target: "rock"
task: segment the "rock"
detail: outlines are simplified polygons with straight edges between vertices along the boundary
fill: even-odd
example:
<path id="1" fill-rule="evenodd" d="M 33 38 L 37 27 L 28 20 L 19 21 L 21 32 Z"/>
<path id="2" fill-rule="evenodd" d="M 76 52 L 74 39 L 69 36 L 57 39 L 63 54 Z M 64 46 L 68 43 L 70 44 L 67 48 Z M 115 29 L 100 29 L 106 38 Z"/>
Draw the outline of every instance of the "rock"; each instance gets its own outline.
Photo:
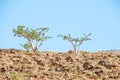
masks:
<path id="1" fill-rule="evenodd" d="M 93 67 L 89 62 L 85 62 L 83 65 L 84 70 L 88 70 L 93 69 Z"/>

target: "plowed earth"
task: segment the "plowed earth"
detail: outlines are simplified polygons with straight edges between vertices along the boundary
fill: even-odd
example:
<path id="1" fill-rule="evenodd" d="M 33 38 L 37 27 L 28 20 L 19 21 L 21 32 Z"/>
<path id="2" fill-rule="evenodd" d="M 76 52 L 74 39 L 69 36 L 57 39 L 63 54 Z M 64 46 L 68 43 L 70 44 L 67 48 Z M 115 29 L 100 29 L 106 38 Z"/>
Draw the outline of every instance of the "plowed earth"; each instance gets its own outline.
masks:
<path id="1" fill-rule="evenodd" d="M 58 53 L 46 51 L 37 53 L 34 53 L 20 50 L 10 49 L 0 49 L 0 80 L 120 80 L 120 53 L 104 52 L 94 52 L 96 53 L 88 52 L 80 52 L 80 55 L 76 55 L 73 51 L 65 52 L 58 52 Z"/>

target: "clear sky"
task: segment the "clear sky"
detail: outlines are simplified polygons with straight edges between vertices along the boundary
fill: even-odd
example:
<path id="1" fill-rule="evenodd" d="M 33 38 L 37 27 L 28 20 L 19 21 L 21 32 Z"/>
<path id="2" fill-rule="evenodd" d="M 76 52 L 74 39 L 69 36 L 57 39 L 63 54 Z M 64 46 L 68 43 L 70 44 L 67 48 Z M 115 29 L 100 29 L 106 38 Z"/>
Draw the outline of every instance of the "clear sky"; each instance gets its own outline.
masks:
<path id="1" fill-rule="evenodd" d="M 50 39 L 43 43 L 43 44 L 40 49 L 43 51 L 49 50 L 52 51 L 67 51 L 71 49 L 72 49 L 72 47 L 70 43 L 66 41 L 63 41 L 62 38 L 57 37 L 57 35 L 62 34 L 66 34 L 70 33 L 73 37 L 81 37 L 83 33 L 91 33 L 93 34 L 89 37 L 93 40 L 92 41 L 88 41 L 82 44 L 81 46 L 81 50 L 94 51 L 104 50 L 113 49 L 120 49 L 120 0 L 0 0 L 0 48 L 9 48 L 24 49 L 18 44 L 25 43 L 25 39 L 21 38 L 14 37 L 12 32 L 12 28 L 16 28 L 16 26 L 21 25 L 32 28 L 47 27 L 50 29 L 48 33 L 48 35 L 54 37 Z"/>

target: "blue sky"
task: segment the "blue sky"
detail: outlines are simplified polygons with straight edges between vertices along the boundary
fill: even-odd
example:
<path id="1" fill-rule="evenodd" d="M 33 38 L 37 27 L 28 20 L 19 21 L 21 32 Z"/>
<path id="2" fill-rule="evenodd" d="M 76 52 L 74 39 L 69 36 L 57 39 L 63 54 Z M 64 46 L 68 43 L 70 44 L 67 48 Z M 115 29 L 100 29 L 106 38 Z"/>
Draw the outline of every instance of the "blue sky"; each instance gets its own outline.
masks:
<path id="1" fill-rule="evenodd" d="M 25 39 L 21 38 L 14 37 L 12 32 L 12 28 L 16 28 L 16 26 L 21 25 L 32 28 L 47 27 L 50 29 L 48 33 L 48 35 L 54 37 L 50 39 L 43 43 L 43 44 L 40 49 L 40 50 L 44 51 L 48 50 L 53 51 L 67 51 L 71 49 L 72 49 L 72 47 L 70 43 L 66 41 L 63 41 L 62 38 L 57 37 L 57 35 L 62 34 L 66 34 L 70 33 L 73 37 L 81 37 L 83 33 L 91 33 L 93 34 L 89 37 L 93 40 L 92 41 L 88 41 L 82 44 L 81 46 L 81 50 L 91 51 L 95 51 L 113 49 L 120 49 L 120 0 L 0 0 L 0 33 L 1 31 L 0 38 L 0 48 L 9 48 L 24 49 L 18 44 L 25 43 Z"/>

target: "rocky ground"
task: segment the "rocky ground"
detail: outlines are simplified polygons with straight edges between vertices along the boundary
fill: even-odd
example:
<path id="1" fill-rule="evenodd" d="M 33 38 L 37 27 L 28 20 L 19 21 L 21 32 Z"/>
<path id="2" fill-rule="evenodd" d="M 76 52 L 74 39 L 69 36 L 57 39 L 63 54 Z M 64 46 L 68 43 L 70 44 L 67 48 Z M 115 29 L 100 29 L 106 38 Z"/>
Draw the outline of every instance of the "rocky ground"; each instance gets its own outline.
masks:
<path id="1" fill-rule="evenodd" d="M 10 49 L 0 49 L 0 80 L 120 80 L 120 52 L 93 52 L 80 52 L 80 55 L 76 55 L 73 51 L 65 52 L 51 52 L 47 51 L 36 53 L 29 52 L 20 50 Z"/>

